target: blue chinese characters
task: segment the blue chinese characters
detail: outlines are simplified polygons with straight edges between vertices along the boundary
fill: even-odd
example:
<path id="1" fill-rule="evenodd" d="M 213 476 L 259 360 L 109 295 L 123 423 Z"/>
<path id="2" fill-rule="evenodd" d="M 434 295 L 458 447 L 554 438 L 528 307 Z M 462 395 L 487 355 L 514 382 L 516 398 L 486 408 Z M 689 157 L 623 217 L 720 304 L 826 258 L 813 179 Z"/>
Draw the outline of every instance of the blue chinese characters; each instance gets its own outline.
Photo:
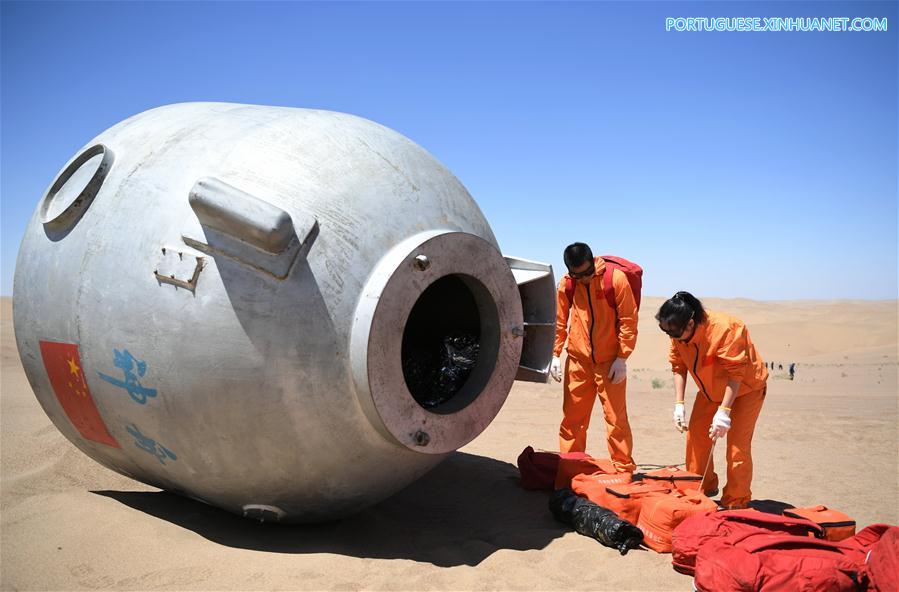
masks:
<path id="1" fill-rule="evenodd" d="M 147 388 L 142 385 L 139 379 L 145 375 L 147 367 L 146 361 L 138 360 L 126 349 L 121 351 L 114 349 L 114 365 L 122 370 L 124 374 L 124 380 L 120 379 L 98 372 L 99 376 L 107 382 L 121 388 L 125 389 L 134 401 L 140 404 L 146 404 L 148 398 L 157 396 L 156 389 Z M 135 375 L 135 365 L 137 373 Z"/>
<path id="2" fill-rule="evenodd" d="M 132 424 L 127 427 L 127 431 L 135 438 L 135 445 L 139 448 L 155 456 L 160 463 L 164 465 L 166 460 L 177 460 L 176 454 L 161 444 L 150 438 L 142 434 L 136 425 Z"/>

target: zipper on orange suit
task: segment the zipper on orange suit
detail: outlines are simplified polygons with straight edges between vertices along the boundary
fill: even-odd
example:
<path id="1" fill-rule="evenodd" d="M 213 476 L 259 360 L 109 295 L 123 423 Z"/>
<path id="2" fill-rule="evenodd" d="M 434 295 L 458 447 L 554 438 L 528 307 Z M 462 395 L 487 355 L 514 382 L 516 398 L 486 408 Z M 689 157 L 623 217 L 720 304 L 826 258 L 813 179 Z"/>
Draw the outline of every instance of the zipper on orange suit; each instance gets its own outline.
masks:
<path id="1" fill-rule="evenodd" d="M 707 393 L 703 383 L 700 378 L 697 366 L 699 357 L 699 351 L 698 344 L 694 343 L 694 347 L 696 351 L 696 355 L 693 366 L 694 371 L 694 375 L 699 384 L 701 392 L 703 393 L 710 402 L 714 402 Z"/>
<path id="2" fill-rule="evenodd" d="M 590 323 L 589 344 L 591 351 L 591 359 L 594 365 L 596 364 L 595 358 L 594 343 L 593 343 L 595 323 L 595 315 L 593 310 L 592 301 L 590 294 L 590 284 L 586 284 L 585 287 L 590 313 Z"/>

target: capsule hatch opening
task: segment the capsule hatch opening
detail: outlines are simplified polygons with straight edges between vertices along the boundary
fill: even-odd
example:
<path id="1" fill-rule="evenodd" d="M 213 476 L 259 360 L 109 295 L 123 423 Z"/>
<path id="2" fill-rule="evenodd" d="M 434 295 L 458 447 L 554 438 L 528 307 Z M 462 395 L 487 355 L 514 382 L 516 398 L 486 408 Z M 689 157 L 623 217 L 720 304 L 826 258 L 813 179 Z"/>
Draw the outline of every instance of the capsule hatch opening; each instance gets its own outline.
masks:
<path id="1" fill-rule="evenodd" d="M 484 285 L 472 276 L 453 274 L 438 279 L 424 290 L 411 310 L 404 328 L 401 354 L 403 373 L 407 388 L 415 401 L 430 413 L 451 414 L 463 409 L 477 399 L 487 384 L 496 366 L 499 348 L 499 326 L 497 309 L 492 297 Z"/>

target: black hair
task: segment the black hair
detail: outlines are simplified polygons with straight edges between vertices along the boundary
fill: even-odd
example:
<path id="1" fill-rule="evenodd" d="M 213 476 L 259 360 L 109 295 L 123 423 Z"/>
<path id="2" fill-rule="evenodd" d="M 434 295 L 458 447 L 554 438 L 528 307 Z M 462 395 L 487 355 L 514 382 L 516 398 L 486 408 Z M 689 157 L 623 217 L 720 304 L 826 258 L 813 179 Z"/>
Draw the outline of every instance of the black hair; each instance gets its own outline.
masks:
<path id="1" fill-rule="evenodd" d="M 690 319 L 693 319 L 697 325 L 706 321 L 706 312 L 700 301 L 694 296 L 688 292 L 684 291 L 679 291 L 674 296 L 663 303 L 655 317 L 661 324 L 665 324 L 676 332 L 685 330 Z"/>
<path id="2" fill-rule="evenodd" d="M 566 247 L 563 257 L 565 264 L 569 270 L 580 266 L 585 263 L 593 261 L 594 257 L 591 249 L 586 243 L 576 242 Z"/>

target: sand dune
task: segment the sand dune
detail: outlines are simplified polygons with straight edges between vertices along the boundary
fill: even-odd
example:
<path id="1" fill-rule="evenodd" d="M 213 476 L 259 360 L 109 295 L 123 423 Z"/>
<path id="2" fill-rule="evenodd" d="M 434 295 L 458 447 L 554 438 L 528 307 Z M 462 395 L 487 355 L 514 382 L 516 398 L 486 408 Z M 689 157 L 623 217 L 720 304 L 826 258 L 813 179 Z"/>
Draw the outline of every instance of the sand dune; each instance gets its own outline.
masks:
<path id="1" fill-rule="evenodd" d="M 800 301 L 762 302 L 742 299 L 726 300 L 711 298 L 702 301 L 710 309 L 729 313 L 745 321 L 763 359 L 780 363 L 827 363 L 895 361 L 897 342 L 897 301 Z M 667 337 L 658 330 L 654 317 L 664 299 L 647 297 L 642 301 L 639 327 L 640 341 L 632 359 L 638 367 L 667 368 L 666 350 Z"/>
<path id="2" fill-rule="evenodd" d="M 2 589 L 218 589 L 433 590 L 488 589 L 557 590 L 690 590 L 690 579 L 671 570 L 670 556 L 635 550 L 624 557 L 557 524 L 547 510 L 547 494 L 520 490 L 514 461 L 526 444 L 553 450 L 561 411 L 561 386 L 516 383 L 503 410 L 483 435 L 418 482 L 387 501 L 340 522 L 316 526 L 259 525 L 202 504 L 150 488 L 102 468 L 75 449 L 52 425 L 37 403 L 19 363 L 12 331 L 9 298 L 0 300 L 0 360 L 0 568 Z M 754 442 L 754 497 L 805 505 L 823 503 L 851 514 L 861 525 L 899 521 L 899 426 L 897 408 L 897 301 L 765 302 L 708 299 L 709 308 L 735 313 L 746 321 L 764 360 L 799 364 L 795 381 L 788 381 L 785 371 L 774 370 Z M 666 363 L 666 339 L 652 318 L 662 299 L 644 299 L 638 347 L 630 363 L 629 406 L 638 463 L 661 464 L 682 462 L 683 437 L 670 426 L 672 393 Z M 595 417 L 589 448 L 596 456 L 606 456 L 599 417 Z"/>

